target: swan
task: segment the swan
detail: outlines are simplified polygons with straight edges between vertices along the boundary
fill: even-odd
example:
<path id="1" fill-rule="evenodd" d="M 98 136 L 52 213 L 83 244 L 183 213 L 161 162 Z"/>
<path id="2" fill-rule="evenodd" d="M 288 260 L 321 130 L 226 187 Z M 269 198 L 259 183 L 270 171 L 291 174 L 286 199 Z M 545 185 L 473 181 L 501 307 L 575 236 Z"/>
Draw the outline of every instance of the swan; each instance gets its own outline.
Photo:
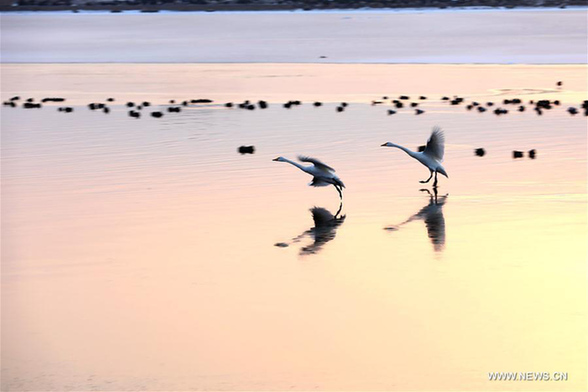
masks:
<path id="1" fill-rule="evenodd" d="M 346 188 L 341 180 L 334 174 L 335 170 L 329 166 L 316 159 L 304 156 L 298 156 L 298 159 L 302 162 L 312 163 L 312 166 L 305 166 L 281 156 L 274 159 L 272 161 L 285 162 L 292 164 L 301 170 L 313 176 L 313 180 L 309 184 L 309 186 L 318 187 L 333 185 L 338 192 L 341 200 L 342 200 L 342 188 Z"/>
<path id="2" fill-rule="evenodd" d="M 398 148 L 402 150 L 425 166 L 430 170 L 430 177 L 426 180 L 421 180 L 420 183 L 427 183 L 430 181 L 434 173 L 435 177 L 433 187 L 437 187 L 437 172 L 449 178 L 444 168 L 441 164 L 444 154 L 444 143 L 445 141 L 443 132 L 439 127 L 435 126 L 432 131 L 431 135 L 428 140 L 424 151 L 420 152 L 412 151 L 402 146 L 389 142 L 382 144 L 381 146 Z"/>

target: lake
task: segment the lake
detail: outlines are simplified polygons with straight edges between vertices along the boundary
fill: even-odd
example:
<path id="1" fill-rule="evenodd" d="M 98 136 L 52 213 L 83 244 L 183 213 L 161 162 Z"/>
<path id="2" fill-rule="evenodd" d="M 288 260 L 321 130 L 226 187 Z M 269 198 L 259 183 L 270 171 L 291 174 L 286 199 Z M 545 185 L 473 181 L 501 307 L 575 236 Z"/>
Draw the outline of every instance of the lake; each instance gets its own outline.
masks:
<path id="1" fill-rule="evenodd" d="M 577 60 L 564 64 L 503 64 L 460 63 L 468 55 L 466 39 L 451 64 L 369 64 L 366 60 L 324 64 L 306 61 L 270 63 L 272 44 L 262 62 L 244 62 L 238 54 L 229 62 L 184 63 L 176 57 L 169 63 L 156 64 L 148 50 L 127 48 L 128 55 L 113 64 L 109 49 L 96 49 L 106 64 L 88 57 L 91 50 L 61 49 L 45 57 L 45 48 L 9 51 L 2 65 L 2 100 L 20 95 L 19 107 L 2 106 L 2 391 L 321 390 L 581 390 L 586 384 L 587 122 L 579 105 L 587 98 L 587 67 Z M 427 178 L 428 170 L 402 151 L 380 146 L 389 141 L 414 149 L 425 144 L 434 125 L 444 129 L 446 178 L 440 175 L 438 188 L 418 182 Z M 271 161 L 280 155 L 293 160 L 300 154 L 315 157 L 333 167 L 346 186 L 342 203 L 333 187 L 309 188 L 311 177 L 286 163 Z M 560 372 L 569 375 L 568 381 L 533 382 L 489 381 L 488 372 Z M 7 18 L 45 19 L 64 31 L 63 17 L 75 25 L 92 16 L 89 32 L 118 15 L 19 14 Z M 22 109 L 23 99 L 64 96 L 65 103 L 45 103 L 41 109 Z M 225 108 L 224 103 L 267 100 L 268 109 Z M 186 28 L 190 14 L 148 15 Z M 244 26 L 267 14 L 227 13 Z M 140 119 L 129 118 L 126 102 L 144 103 Z M 539 116 L 530 101 L 559 101 Z M 109 114 L 87 108 L 90 102 L 108 103 Z M 254 144 L 255 154 L 240 155 L 237 147 Z M 206 98 L 214 102 L 181 106 L 181 101 Z M 147 53 L 150 63 L 131 63 L 138 53 Z M 475 101 L 489 109 L 483 113 L 465 107 Z M 573 14 L 577 11 L 541 12 L 541 17 Z M 520 98 L 525 111 L 502 100 Z M 523 11 L 502 12 L 510 18 L 527 17 Z M 464 97 L 462 104 L 452 105 L 443 97 Z M 310 13 L 312 18 L 342 16 L 336 13 Z M 389 101 L 409 96 L 398 110 Z M 478 20 L 502 14 L 479 11 Z M 131 35 L 139 30 L 128 14 Z M 57 111 L 63 105 L 74 108 L 72 114 Z M 508 109 L 508 115 L 493 114 L 497 107 Z M 302 104 L 283 108 L 289 100 L 300 100 Z M 513 159 L 513 150 L 523 151 L 524 158 Z M 38 35 L 41 26 L 22 28 Z M 168 113 L 166 108 L 180 106 L 181 113 Z M 476 148 L 486 149 L 483 158 L 473 154 Z M 361 20 L 371 13 L 349 12 Z M 537 54 L 531 46 L 520 58 Z M 565 58 L 581 55 L 576 46 Z M 153 111 L 163 111 L 162 119 L 149 116 Z M 344 102 L 349 104 L 342 113 L 335 110 Z M 578 108 L 579 114 L 571 116 L 568 107 Z M 454 18 L 458 13 L 431 13 Z"/>

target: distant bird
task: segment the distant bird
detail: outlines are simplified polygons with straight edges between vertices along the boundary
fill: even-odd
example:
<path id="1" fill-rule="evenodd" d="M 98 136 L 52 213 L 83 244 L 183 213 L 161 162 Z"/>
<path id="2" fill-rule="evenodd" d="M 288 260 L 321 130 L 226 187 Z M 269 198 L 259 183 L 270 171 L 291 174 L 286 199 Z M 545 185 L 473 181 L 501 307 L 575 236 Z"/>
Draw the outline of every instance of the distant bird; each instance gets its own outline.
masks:
<path id="1" fill-rule="evenodd" d="M 528 151 L 529 158 L 534 159 L 536 158 L 536 150 L 534 149 Z"/>
<path id="2" fill-rule="evenodd" d="M 444 145 L 445 141 L 443 131 L 438 127 L 434 127 L 423 152 L 414 152 L 402 146 L 389 142 L 382 144 L 382 146 L 399 148 L 428 168 L 430 171 L 430 177 L 426 180 L 419 181 L 422 183 L 428 183 L 434 175 L 435 177 L 433 187 L 437 187 L 437 172 L 449 178 L 445 170 L 441 164 L 443 160 L 444 152 Z"/>
<path id="3" fill-rule="evenodd" d="M 255 150 L 255 147 L 253 146 L 241 146 L 238 148 L 238 152 L 241 154 L 254 154 Z"/>
<path id="4" fill-rule="evenodd" d="M 521 151 L 515 151 L 517 150 L 513 151 L 513 158 L 515 159 L 519 158 L 523 158 L 523 152 Z"/>
<path id="5" fill-rule="evenodd" d="M 335 170 L 331 167 L 313 158 L 302 156 L 298 156 L 298 159 L 302 162 L 312 163 L 312 166 L 305 166 L 281 156 L 272 160 L 274 161 L 287 162 L 297 167 L 301 170 L 313 176 L 313 180 L 309 184 L 309 186 L 318 187 L 333 185 L 339 194 L 339 195 L 342 200 L 342 188 L 346 188 L 341 180 L 334 174 Z"/>
<path id="6" fill-rule="evenodd" d="M 483 157 L 485 154 L 486 153 L 484 149 L 482 148 L 478 148 L 476 149 L 475 150 L 475 155 L 478 156 Z"/>

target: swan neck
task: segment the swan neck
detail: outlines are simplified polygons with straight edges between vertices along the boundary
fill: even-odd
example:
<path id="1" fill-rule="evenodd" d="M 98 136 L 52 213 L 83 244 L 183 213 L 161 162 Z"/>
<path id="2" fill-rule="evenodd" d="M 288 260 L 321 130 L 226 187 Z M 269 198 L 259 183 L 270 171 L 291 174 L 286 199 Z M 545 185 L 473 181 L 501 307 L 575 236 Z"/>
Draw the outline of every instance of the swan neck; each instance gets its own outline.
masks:
<path id="1" fill-rule="evenodd" d="M 304 171 L 306 171 L 306 167 L 296 162 L 290 160 L 286 158 L 284 158 L 284 161 L 289 163 L 295 166 Z"/>
<path id="2" fill-rule="evenodd" d="M 417 156 L 415 152 L 410 150 L 407 148 L 400 145 L 395 144 L 391 143 L 391 147 L 395 147 L 405 152 L 409 155 L 413 157 Z"/>

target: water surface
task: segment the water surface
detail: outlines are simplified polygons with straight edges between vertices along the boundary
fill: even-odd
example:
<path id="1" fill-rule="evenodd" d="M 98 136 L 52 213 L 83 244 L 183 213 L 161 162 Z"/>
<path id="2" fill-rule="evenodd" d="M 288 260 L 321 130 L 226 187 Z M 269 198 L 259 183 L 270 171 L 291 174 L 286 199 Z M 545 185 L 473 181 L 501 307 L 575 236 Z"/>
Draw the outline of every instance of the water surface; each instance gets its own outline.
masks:
<path id="1" fill-rule="evenodd" d="M 580 390 L 586 383 L 586 117 L 569 115 L 564 109 L 586 98 L 586 74 L 583 66 L 560 66 L 198 65 L 29 65 L 3 65 L 3 100 L 17 94 L 25 97 L 64 96 L 75 109 L 71 114 L 57 112 L 58 103 L 36 110 L 2 107 L 2 390 L 436 390 Z M 310 177 L 285 163 L 271 162 L 277 155 L 293 158 L 298 154 L 316 156 L 335 168 L 347 187 L 338 220 L 317 227 L 309 209 L 320 206 L 335 216 L 340 205 L 335 189 L 307 187 Z M 424 144 L 434 124 L 444 128 L 447 140 L 445 166 L 451 178 L 441 178 L 436 202 L 432 188 L 418 183 L 429 175 L 426 169 L 399 150 L 380 147 L 387 140 L 413 148 Z M 539 116 L 532 110 L 501 115 L 473 113 L 439 99 L 454 92 L 470 100 L 498 102 L 508 97 L 561 99 L 562 105 Z M 123 104 L 128 100 L 153 102 L 146 112 L 165 108 L 169 99 L 212 98 L 216 103 L 187 108 L 180 113 L 132 120 Z M 490 371 L 530 371 L 569 372 L 568 382 L 504 383 L 486 381 Z M 417 117 L 410 108 L 388 117 L 387 107 L 370 105 L 372 98 L 427 95 L 419 106 L 427 112 Z M 269 109 L 249 111 L 225 108 L 217 102 L 268 99 Z M 110 115 L 88 110 L 85 104 L 116 97 Z M 513 150 L 537 150 L 537 159 L 511 159 Z M 256 145 L 255 155 L 238 155 L 239 145 Z M 303 99 L 303 105 L 287 110 L 280 105 L 290 99 Z M 334 110 L 342 100 L 351 103 L 342 114 Z M 473 155 L 479 146 L 488 152 L 482 159 Z M 320 109 L 309 104 L 317 99 L 325 103 Z"/>

